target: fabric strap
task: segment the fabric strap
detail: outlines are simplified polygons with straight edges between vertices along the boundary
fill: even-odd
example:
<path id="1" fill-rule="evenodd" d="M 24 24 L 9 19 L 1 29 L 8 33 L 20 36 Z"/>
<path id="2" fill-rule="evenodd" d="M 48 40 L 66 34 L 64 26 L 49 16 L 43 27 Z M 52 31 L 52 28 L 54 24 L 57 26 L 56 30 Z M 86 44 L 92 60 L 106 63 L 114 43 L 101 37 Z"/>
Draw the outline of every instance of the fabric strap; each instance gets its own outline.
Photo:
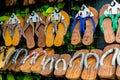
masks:
<path id="1" fill-rule="evenodd" d="M 112 60 L 112 63 L 111 63 L 114 67 L 115 65 L 115 61 L 119 52 L 119 49 L 117 48 L 114 48 L 110 49 L 103 54 L 100 60 L 100 66 L 103 66 L 105 64 L 103 62 L 106 56 L 107 56 L 115 50 Z"/>
<path id="2" fill-rule="evenodd" d="M 72 67 L 72 62 L 77 58 L 80 56 L 81 56 L 80 67 L 80 68 L 84 68 L 83 67 L 84 58 L 85 56 L 83 52 L 81 52 L 77 53 L 77 54 L 73 56 L 69 63 L 69 67 Z"/>
<path id="3" fill-rule="evenodd" d="M 117 32 L 119 25 L 118 27 L 119 24 L 118 23 L 119 17 L 120 19 L 120 14 L 117 14 L 115 18 L 116 30 Z"/>
<path id="4" fill-rule="evenodd" d="M 101 16 L 99 22 L 100 20 L 99 24 L 100 22 L 100 28 L 103 34 L 104 32 L 103 25 L 102 24 L 104 19 L 106 18 L 110 18 L 112 23 L 112 28 L 114 32 L 116 29 L 117 24 L 116 23 L 113 15 L 111 14 L 105 14 Z M 108 25 L 108 27 L 109 27 L 109 26 Z"/>
<path id="5" fill-rule="evenodd" d="M 25 63 L 27 59 L 30 59 L 28 58 L 35 56 L 33 55 L 37 53 L 35 52 L 30 53 L 27 57 L 26 57 L 23 59 L 22 64 L 24 64 Z M 32 64 L 32 62 L 29 63 Z"/>
<path id="6" fill-rule="evenodd" d="M 66 62 L 64 58 L 61 58 L 57 60 L 55 64 L 55 70 L 58 70 L 58 66 L 59 62 L 61 62 L 62 60 L 63 64 L 63 70 L 65 71 L 67 69 Z"/>
<path id="7" fill-rule="evenodd" d="M 119 52 L 117 56 L 117 63 L 119 67 L 120 65 L 120 50 L 119 48 Z"/>
<path id="8" fill-rule="evenodd" d="M 54 61 L 54 57 L 49 57 L 45 62 L 43 65 L 42 69 L 45 70 L 47 64 L 50 62 L 50 65 L 49 70 L 52 70 L 53 68 Z"/>
<path id="9" fill-rule="evenodd" d="M 43 51 L 37 52 L 34 56 L 33 58 L 32 56 L 32 59 L 31 64 L 35 64 L 35 63 L 37 59 L 40 55 L 44 55 L 44 56 L 41 62 L 41 65 L 43 65 L 47 56 L 47 52 L 45 50 L 41 50 Z"/>
<path id="10" fill-rule="evenodd" d="M 6 61 L 6 64 L 8 64 L 13 55 L 17 54 L 19 50 L 20 49 L 16 49 L 12 51 L 9 55 Z"/>
<path id="11" fill-rule="evenodd" d="M 96 30 L 96 24 L 93 18 L 94 17 L 89 16 L 85 16 L 87 17 L 83 18 L 83 23 L 81 27 L 82 27 L 83 33 L 85 32 L 85 27 L 84 26 L 86 25 L 84 25 L 87 19 L 91 19 L 94 29 L 94 33 Z"/>
<path id="12" fill-rule="evenodd" d="M 81 16 L 77 16 L 74 20 L 74 22 L 73 22 L 70 30 L 71 36 L 72 34 L 72 33 L 78 20 L 80 20 L 80 32 L 82 36 L 82 28 L 81 27 L 83 23 L 82 17 Z"/>
<path id="13" fill-rule="evenodd" d="M 97 70 L 99 66 L 99 60 L 100 62 L 99 56 L 95 53 L 88 53 L 85 57 L 84 62 L 85 68 L 88 68 L 88 63 L 87 62 L 89 61 L 87 61 L 90 55 L 91 56 L 95 56 L 93 57 L 97 60 L 95 68 Z"/>
<path id="14" fill-rule="evenodd" d="M 24 52 L 24 56 L 20 62 L 21 64 L 24 59 L 25 58 L 26 58 L 28 54 L 28 50 L 26 49 L 20 49 L 14 57 L 12 63 L 15 64 L 16 64 L 18 58 L 22 52 Z"/>

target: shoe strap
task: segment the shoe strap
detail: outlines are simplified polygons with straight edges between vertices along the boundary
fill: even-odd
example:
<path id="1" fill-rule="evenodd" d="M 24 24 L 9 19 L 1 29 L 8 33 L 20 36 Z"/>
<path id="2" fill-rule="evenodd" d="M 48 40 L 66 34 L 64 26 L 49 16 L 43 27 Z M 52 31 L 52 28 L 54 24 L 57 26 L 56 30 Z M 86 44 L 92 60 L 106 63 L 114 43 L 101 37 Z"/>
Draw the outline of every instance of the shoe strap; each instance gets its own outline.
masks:
<path id="1" fill-rule="evenodd" d="M 88 53 L 85 57 L 84 61 L 84 65 L 86 69 L 89 67 L 87 62 L 89 61 L 87 61 L 90 56 L 94 56 L 94 58 L 95 58 L 97 62 L 96 63 L 95 69 L 97 70 L 99 66 L 99 60 L 100 62 L 99 56 L 95 53 Z"/>
<path id="2" fill-rule="evenodd" d="M 38 29 L 40 26 L 41 25 L 47 26 L 46 25 L 44 21 L 39 21 L 41 22 L 36 22 L 36 25 L 35 32 L 38 37 Z"/>
<path id="3" fill-rule="evenodd" d="M 107 18 L 111 19 L 112 23 L 112 27 L 113 31 L 116 31 L 116 27 L 117 25 L 115 21 L 114 16 L 111 14 L 103 14 L 100 18 L 99 22 L 100 20 L 99 24 L 100 22 L 100 28 L 103 34 L 104 32 L 103 25 L 102 24 L 104 19 Z"/>
<path id="4" fill-rule="evenodd" d="M 64 58 L 60 58 L 56 61 L 55 66 L 55 70 L 58 70 L 58 64 L 61 62 L 63 62 L 63 69 L 65 72 L 67 68 L 65 59 Z"/>
<path id="5" fill-rule="evenodd" d="M 37 59 L 40 55 L 44 55 L 44 56 L 41 62 L 41 65 L 43 65 L 47 56 L 47 52 L 45 50 L 41 50 L 43 51 L 37 52 L 34 54 L 34 57 L 32 57 L 31 64 L 35 64 L 35 63 Z"/>
<path id="6" fill-rule="evenodd" d="M 33 37 L 34 35 L 34 23 L 30 22 L 28 24 L 27 22 L 23 31 L 23 35 L 25 39 L 26 37 L 25 33 L 24 35 L 25 30 L 30 26 L 28 25 L 31 25 L 33 29 Z"/>
<path id="7" fill-rule="evenodd" d="M 120 49 L 119 52 L 117 56 L 117 63 L 119 67 L 120 65 Z"/>
<path id="8" fill-rule="evenodd" d="M 12 35 L 11 35 L 13 32 L 13 30 L 10 24 L 6 24 L 3 29 L 2 35 L 4 40 L 5 40 L 5 32 L 7 28 L 10 30 L 10 34 L 12 38 Z"/>
<path id="9" fill-rule="evenodd" d="M 33 55 L 37 53 L 38 52 L 34 52 L 33 50 L 33 52 L 28 55 L 28 56 L 23 59 L 22 63 L 23 65 L 26 61 L 28 59 L 35 56 Z M 32 64 L 32 62 L 29 63 Z"/>
<path id="10" fill-rule="evenodd" d="M 120 14 L 117 14 L 115 18 L 116 30 L 117 31 L 119 26 L 118 25 L 118 19 L 120 18 Z"/>
<path id="11" fill-rule="evenodd" d="M 83 24 L 85 24 L 87 19 L 91 19 L 94 29 L 94 33 L 96 30 L 96 24 L 93 18 L 94 17 L 88 16 L 87 16 L 83 18 L 83 23 L 81 27 L 82 27 L 83 33 L 85 32 L 85 25 Z"/>
<path id="12" fill-rule="evenodd" d="M 67 26 L 64 20 L 63 18 L 62 20 L 62 15 L 55 24 L 55 28 L 54 26 L 55 30 L 56 33 L 58 31 L 57 27 L 58 29 L 57 25 L 58 27 L 59 23 L 62 23 L 64 26 L 65 31 L 64 34 L 65 35 L 67 31 Z"/>
<path id="13" fill-rule="evenodd" d="M 73 22 L 70 30 L 71 36 L 73 32 L 73 31 L 78 20 L 80 20 L 80 32 L 82 36 L 82 29 L 81 28 L 83 21 L 81 16 L 77 16 L 76 18 L 75 16 L 74 22 Z"/>
<path id="14" fill-rule="evenodd" d="M 52 33 L 53 32 L 54 34 L 55 30 L 54 31 L 55 23 L 51 20 L 53 19 L 49 19 L 45 26 L 44 32 L 46 36 L 46 31 L 48 27 L 49 24 L 52 23 L 53 27 Z"/>
<path id="15" fill-rule="evenodd" d="M 119 49 L 117 48 L 112 48 L 110 49 L 103 54 L 100 60 L 100 66 L 103 66 L 105 64 L 103 62 L 105 58 L 106 57 L 115 50 L 114 54 L 112 58 L 112 63 L 110 63 L 114 66 L 115 66 L 115 62 L 118 54 L 119 53 Z"/>
<path id="16" fill-rule="evenodd" d="M 47 64 L 50 62 L 50 65 L 49 70 L 52 70 L 53 68 L 54 61 L 54 57 L 49 57 L 45 62 L 43 65 L 42 69 L 45 70 Z"/>
<path id="17" fill-rule="evenodd" d="M 8 56 L 6 60 L 6 64 L 8 64 L 13 55 L 17 54 L 19 50 L 20 49 L 16 49 L 12 51 Z"/>
<path id="18" fill-rule="evenodd" d="M 80 56 L 81 56 L 80 67 L 81 68 L 83 68 L 84 56 L 85 58 L 84 52 L 78 52 L 77 54 L 73 56 L 69 63 L 69 67 L 72 67 L 72 64 L 74 60 Z"/>
<path id="19" fill-rule="evenodd" d="M 21 26 L 19 25 L 21 24 L 17 22 L 17 24 L 16 22 L 13 28 L 13 32 L 12 35 L 14 35 L 15 28 L 18 27 L 19 32 L 20 34 L 20 38 L 19 36 L 20 40 L 22 36 L 22 31 L 23 33 Z"/>
<path id="20" fill-rule="evenodd" d="M 15 64 L 16 64 L 17 60 L 21 53 L 22 54 L 24 51 L 24 56 L 20 62 L 21 64 L 24 59 L 25 58 L 26 58 L 28 54 L 28 50 L 23 48 L 21 49 L 19 49 L 19 50 L 15 56 L 14 57 L 12 63 Z"/>

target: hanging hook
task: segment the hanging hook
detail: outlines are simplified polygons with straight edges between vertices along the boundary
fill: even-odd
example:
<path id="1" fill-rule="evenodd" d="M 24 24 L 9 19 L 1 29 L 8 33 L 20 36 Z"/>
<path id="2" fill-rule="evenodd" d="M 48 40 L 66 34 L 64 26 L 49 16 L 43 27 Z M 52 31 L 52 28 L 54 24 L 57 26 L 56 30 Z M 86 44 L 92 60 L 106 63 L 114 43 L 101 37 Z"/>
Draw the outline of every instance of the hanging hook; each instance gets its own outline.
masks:
<path id="1" fill-rule="evenodd" d="M 11 24 L 20 23 L 20 21 L 14 13 L 13 12 L 10 18 L 9 17 L 8 23 Z"/>
<path id="2" fill-rule="evenodd" d="M 32 11 L 31 16 L 34 16 L 35 15 L 35 11 Z"/>
<path id="3" fill-rule="evenodd" d="M 58 13 L 59 13 L 59 11 L 56 7 L 55 9 L 55 12 Z"/>
<path id="4" fill-rule="evenodd" d="M 42 21 L 42 17 L 41 19 L 38 14 L 34 11 L 32 11 L 32 12 L 28 19 L 27 18 L 27 23 L 31 22 L 29 21 L 36 22 L 41 22 Z"/>
<path id="5" fill-rule="evenodd" d="M 83 11 L 85 8 L 84 4 L 83 6 L 82 4 L 81 10 Z"/>
<path id="6" fill-rule="evenodd" d="M 79 16 L 83 17 L 90 16 L 94 16 L 93 13 L 88 9 L 90 8 L 88 8 L 83 4 L 81 7 L 81 8 L 77 14 L 76 17 Z"/>
<path id="7" fill-rule="evenodd" d="M 119 13 L 118 10 L 119 8 L 120 10 L 120 4 L 115 0 L 113 0 L 110 5 L 111 6 L 107 6 L 109 7 L 104 11 L 104 14 L 113 14 L 114 15 Z"/>
<path id="8" fill-rule="evenodd" d="M 116 5 L 116 2 L 114 1 L 112 2 L 111 3 L 110 5 L 112 6 L 112 7 Z"/>

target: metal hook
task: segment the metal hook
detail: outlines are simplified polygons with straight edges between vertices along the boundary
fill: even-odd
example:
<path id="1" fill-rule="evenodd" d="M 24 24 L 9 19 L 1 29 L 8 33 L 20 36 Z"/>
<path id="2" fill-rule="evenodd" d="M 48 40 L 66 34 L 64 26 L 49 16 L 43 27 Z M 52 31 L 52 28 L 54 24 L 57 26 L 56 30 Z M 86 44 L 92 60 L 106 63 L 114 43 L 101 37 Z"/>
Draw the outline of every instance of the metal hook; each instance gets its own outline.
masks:
<path id="1" fill-rule="evenodd" d="M 32 11 L 31 16 L 34 16 L 35 15 L 35 11 Z"/>
<path id="2" fill-rule="evenodd" d="M 77 14 L 76 17 L 79 16 L 83 17 L 90 16 L 94 16 L 92 12 L 83 4 L 81 7 L 81 8 Z"/>
<path id="3" fill-rule="evenodd" d="M 82 4 L 81 10 L 83 11 L 85 8 L 84 4 L 83 6 Z"/>
<path id="4" fill-rule="evenodd" d="M 112 2 L 111 3 L 110 5 L 112 6 L 112 7 L 116 5 L 116 2 L 114 1 Z"/>
<path id="5" fill-rule="evenodd" d="M 59 11 L 56 7 L 54 11 L 57 13 L 59 13 Z"/>
<path id="6" fill-rule="evenodd" d="M 113 14 L 114 15 L 119 13 L 118 10 L 119 8 L 120 10 L 120 4 L 115 0 L 113 0 L 110 5 L 111 6 L 107 6 L 109 7 L 104 11 L 104 14 Z"/>

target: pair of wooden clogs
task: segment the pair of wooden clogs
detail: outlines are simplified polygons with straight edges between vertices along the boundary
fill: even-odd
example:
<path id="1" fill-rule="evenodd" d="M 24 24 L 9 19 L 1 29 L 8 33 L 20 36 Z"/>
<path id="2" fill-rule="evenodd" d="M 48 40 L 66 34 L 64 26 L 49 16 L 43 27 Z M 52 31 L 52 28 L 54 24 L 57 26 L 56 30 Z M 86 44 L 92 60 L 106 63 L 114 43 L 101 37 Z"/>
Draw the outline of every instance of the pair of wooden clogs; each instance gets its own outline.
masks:
<path id="1" fill-rule="evenodd" d="M 95 33 L 98 22 L 98 13 L 96 9 L 92 7 L 87 7 L 84 5 L 83 4 L 81 8 L 84 7 L 84 9 L 79 11 L 76 15 L 74 20 L 72 24 L 71 31 L 71 44 L 76 45 L 83 43 L 85 45 L 91 45 L 94 41 L 94 33 Z"/>
<path id="2" fill-rule="evenodd" d="M 107 4 L 103 5 L 101 9 L 100 10 L 99 16 L 100 18 L 100 22 L 99 20 L 100 24 L 100 28 L 102 32 L 104 35 L 104 39 L 106 43 L 112 43 L 116 41 L 118 43 L 120 43 L 120 26 L 119 28 L 120 24 L 119 26 L 120 23 L 119 18 L 120 20 L 120 16 L 119 11 L 120 7 L 116 5 L 119 5 L 118 1 L 117 3 L 116 0 L 113 0 L 111 4 Z M 112 3 L 116 4 L 112 6 Z"/>
<path id="3" fill-rule="evenodd" d="M 41 12 L 36 13 L 33 11 L 30 16 L 29 14 L 25 19 L 25 25 L 23 31 L 23 36 L 26 40 L 27 49 L 28 47 L 30 49 L 35 47 L 35 41 L 36 43 L 35 39 L 35 35 L 36 35 L 38 39 L 37 43 L 39 47 L 45 47 L 45 35 L 44 31 L 45 27 L 45 23 L 46 17 L 40 13 Z"/>
<path id="4" fill-rule="evenodd" d="M 120 78 L 120 70 L 119 72 L 120 68 L 119 70 L 120 66 L 119 68 L 120 56 L 119 58 L 120 54 L 120 45 L 118 44 L 110 44 L 112 45 L 107 45 L 103 50 L 103 51 L 98 49 L 94 49 L 90 51 L 90 54 L 88 50 L 83 50 L 77 51 L 74 55 L 76 56 L 74 57 L 73 55 L 73 60 L 72 58 L 69 64 L 69 66 L 66 72 L 66 75 L 65 75 L 67 79 L 77 80 L 79 79 L 92 80 L 96 80 L 98 77 L 102 79 L 116 79 L 116 75 L 119 80 Z M 84 63 L 84 68 L 83 66 Z M 116 63 L 117 61 L 117 65 Z"/>
<path id="5" fill-rule="evenodd" d="M 20 16 L 16 17 L 16 15 L 12 14 L 10 18 L 6 20 L 2 26 L 3 26 L 2 35 L 5 42 L 6 47 L 7 46 L 11 46 L 11 45 L 15 46 L 19 45 L 22 35 L 22 31 L 24 27 L 24 19 L 21 17 Z"/>
<path id="6" fill-rule="evenodd" d="M 68 14 L 64 11 L 63 10 L 59 11 L 60 10 L 56 9 L 51 13 L 53 14 L 49 14 L 46 20 L 45 35 L 46 33 L 46 46 L 49 47 L 53 46 L 53 45 L 58 47 L 64 44 L 64 37 L 66 33 L 70 23 L 70 19 Z"/>

